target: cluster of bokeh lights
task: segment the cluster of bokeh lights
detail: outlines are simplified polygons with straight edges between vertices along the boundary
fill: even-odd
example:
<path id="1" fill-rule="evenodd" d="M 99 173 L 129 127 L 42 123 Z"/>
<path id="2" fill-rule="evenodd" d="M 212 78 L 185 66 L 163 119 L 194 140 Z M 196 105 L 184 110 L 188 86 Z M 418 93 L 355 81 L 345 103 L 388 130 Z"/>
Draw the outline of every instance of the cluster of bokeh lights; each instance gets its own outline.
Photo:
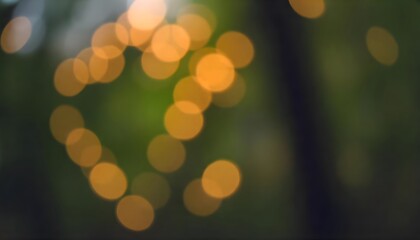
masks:
<path id="1" fill-rule="evenodd" d="M 91 39 L 91 46 L 79 52 L 75 58 L 64 60 L 56 69 L 54 77 L 54 85 L 57 92 L 66 97 L 73 97 L 79 95 L 90 84 L 111 83 L 120 76 L 125 66 L 124 52 L 129 46 L 141 51 L 140 66 L 147 76 L 158 81 L 166 80 L 178 71 L 180 64 L 191 50 L 193 53 L 188 63 L 190 75 L 178 80 L 173 91 L 173 103 L 167 109 L 163 117 L 163 123 L 167 133 L 158 135 L 151 140 L 147 149 L 147 158 L 150 165 L 160 173 L 174 173 L 186 163 L 187 151 L 183 141 L 193 140 L 202 132 L 205 121 L 204 113 L 212 103 L 221 107 L 234 107 L 245 97 L 246 87 L 245 81 L 235 70 L 249 66 L 254 56 L 254 48 L 252 42 L 246 35 L 234 31 L 226 32 L 219 37 L 214 47 L 206 47 L 215 29 L 216 19 L 212 11 L 203 5 L 195 4 L 186 5 L 180 9 L 175 23 L 169 23 L 166 19 L 167 6 L 165 0 L 136 0 L 115 22 L 105 23 L 95 30 Z M 156 210 L 165 206 L 171 195 L 170 185 L 164 176 L 153 172 L 143 172 L 136 176 L 132 181 L 128 181 L 125 173 L 119 166 L 113 153 L 101 143 L 100 139 L 93 131 L 86 128 L 84 118 L 78 109 L 69 105 L 61 105 L 54 110 L 50 118 L 50 128 L 55 139 L 65 145 L 67 153 L 71 160 L 82 168 L 89 180 L 90 186 L 97 195 L 105 200 L 118 201 L 116 205 L 116 216 L 120 223 L 127 228 L 134 231 L 141 231 L 147 229 L 153 224 Z M 196 216 L 209 216 L 218 210 L 223 200 L 233 195 L 239 187 L 242 178 L 239 167 L 230 160 L 219 159 L 213 162 L 203 171 L 202 176 L 186 186 L 183 196 L 184 204 L 187 210 Z M 130 193 L 126 193 L 130 187 Z"/>
<path id="2" fill-rule="evenodd" d="M 244 98 L 246 91 L 246 83 L 237 70 L 248 66 L 254 58 L 254 49 L 252 41 L 242 33 L 233 31 L 227 32 L 218 37 L 214 47 L 207 46 L 216 27 L 216 18 L 212 11 L 203 5 L 191 4 L 184 6 L 180 9 L 175 22 L 169 23 L 166 19 L 168 8 L 165 0 L 135 0 L 128 9 L 114 22 L 102 24 L 92 35 L 90 47 L 82 50 L 73 58 L 64 60 L 56 69 L 54 77 L 54 85 L 57 92 L 66 97 L 75 97 L 89 85 L 110 83 L 118 79 L 125 67 L 126 61 L 124 53 L 129 46 L 142 52 L 139 64 L 147 76 L 158 81 L 166 80 L 177 72 L 181 63 L 190 51 L 192 53 L 188 61 L 189 76 L 179 79 L 173 91 L 173 104 L 168 107 L 163 117 L 163 123 L 167 133 L 158 135 L 151 140 L 147 149 L 147 158 L 151 166 L 161 173 L 174 173 L 186 163 L 187 151 L 183 143 L 197 137 L 203 129 L 205 122 L 204 112 L 212 104 L 221 107 L 234 107 Z M 110 149 L 103 145 L 96 133 L 86 128 L 85 120 L 79 110 L 73 106 L 64 104 L 57 107 L 52 113 L 50 119 L 50 127 L 53 137 L 65 146 L 69 158 L 83 170 L 94 192 L 104 200 L 117 201 L 116 208 L 116 216 L 120 223 L 127 228 L 134 231 L 141 231 L 147 229 L 153 224 L 156 210 L 166 206 L 171 194 L 170 184 L 163 175 L 152 172 L 142 172 L 129 182 L 124 172 L 118 165 L 116 158 Z M 199 178 L 192 180 L 185 188 L 183 195 L 184 204 L 187 210 L 196 216 L 209 216 L 218 210 L 223 200 L 233 195 L 239 188 L 242 178 L 240 168 L 230 160 L 218 159 L 207 166 Z M 387 66 L 395 64 L 398 58 L 399 46 L 392 34 L 384 27 L 374 26 L 366 32 L 366 42 L 367 50 L 376 61 Z M 28 17 L 18 16 L 11 20 L 2 31 L 1 40 L 1 47 L 5 53 L 15 53 L 20 51 L 30 39 L 33 25 Z M 289 0 L 290 5 L 297 14 L 308 19 L 318 19 L 325 13 L 326 7 L 324 0 Z"/>

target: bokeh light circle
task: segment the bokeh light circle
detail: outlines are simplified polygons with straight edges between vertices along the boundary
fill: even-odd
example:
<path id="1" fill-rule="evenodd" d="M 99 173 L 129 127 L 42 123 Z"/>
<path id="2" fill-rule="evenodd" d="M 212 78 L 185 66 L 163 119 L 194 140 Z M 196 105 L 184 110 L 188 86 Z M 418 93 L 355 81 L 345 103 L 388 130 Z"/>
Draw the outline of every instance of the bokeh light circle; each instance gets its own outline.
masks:
<path id="1" fill-rule="evenodd" d="M 241 180 L 241 176 L 239 168 L 234 164 L 230 161 L 224 160 L 217 160 L 208 166 L 205 170 L 202 176 L 202 185 L 205 192 L 209 195 L 213 197 L 222 199 L 231 196 L 238 188 L 240 184 Z"/>
<path id="2" fill-rule="evenodd" d="M 134 195 L 130 195 L 121 199 L 118 203 L 116 208 L 116 212 L 117 218 L 122 225 L 127 228 L 134 231 L 142 231 L 149 228 L 152 224 L 154 220 L 155 216 L 153 208 L 151 204 L 147 200 L 140 196 Z"/>

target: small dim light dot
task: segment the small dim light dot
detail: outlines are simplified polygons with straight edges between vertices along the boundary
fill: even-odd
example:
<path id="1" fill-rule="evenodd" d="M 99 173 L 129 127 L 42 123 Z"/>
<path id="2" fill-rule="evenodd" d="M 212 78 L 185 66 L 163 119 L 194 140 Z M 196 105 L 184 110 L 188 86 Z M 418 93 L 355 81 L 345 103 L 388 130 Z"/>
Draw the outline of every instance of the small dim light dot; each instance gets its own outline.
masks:
<path id="1" fill-rule="evenodd" d="M 195 50 L 201 48 L 206 45 L 210 38 L 212 33 L 212 30 L 210 25 L 205 18 L 201 17 L 200 15 L 188 13 L 189 14 L 184 14 L 177 17 L 177 23 L 186 30 L 190 37 L 191 41 L 190 50 Z"/>
<path id="2" fill-rule="evenodd" d="M 127 13 L 128 20 L 133 27 L 140 30 L 150 30 L 156 27 L 164 20 L 167 10 L 166 4 L 164 0 L 135 0 L 131 5 Z"/>
<path id="3" fill-rule="evenodd" d="M 147 172 L 146 173 L 142 173 L 136 176 L 132 182 L 131 189 L 131 193 L 142 196 L 150 202 L 154 208 L 154 209 L 158 209 L 164 207 L 167 203 L 169 199 L 170 195 L 170 187 L 168 182 L 165 178 L 155 173 Z"/>
<path id="4" fill-rule="evenodd" d="M 172 62 L 179 61 L 185 56 L 189 49 L 191 41 L 189 36 L 186 30 L 178 25 L 173 24 L 169 24 L 161 27 L 157 29 L 151 41 L 151 48 L 155 56 L 162 61 L 167 62 Z"/>
<path id="5" fill-rule="evenodd" d="M 119 56 L 123 53 L 126 48 L 128 44 L 129 39 L 127 30 L 120 24 L 116 23 L 106 23 L 101 26 L 97 29 L 93 35 L 91 42 L 92 48 L 95 54 L 100 57 L 106 59 L 111 59 Z"/>
<path id="6" fill-rule="evenodd" d="M 203 127 L 204 123 L 204 119 L 202 114 L 189 114 L 182 111 L 174 104 L 168 108 L 165 114 L 164 120 L 164 124 L 166 129 L 171 136 L 177 139 L 184 140 L 188 140 L 192 139 L 198 135 L 201 131 Z M 193 106 L 193 102 L 188 105 Z M 190 111 L 198 111 L 193 109 Z"/>
<path id="7" fill-rule="evenodd" d="M 213 92 L 220 92 L 225 90 L 233 83 L 235 76 L 235 72 L 234 67 L 231 61 L 227 57 L 222 54 L 218 53 L 212 53 L 205 56 L 201 59 L 197 65 L 196 76 L 197 80 L 203 88 Z"/>
<path id="8" fill-rule="evenodd" d="M 250 64 L 254 57 L 254 48 L 253 44 L 249 38 L 242 33 L 238 32 L 231 31 L 223 34 L 224 35 L 220 36 L 217 42 L 216 47 L 226 55 L 232 61 L 233 65 L 237 68 L 244 68 Z"/>
<path id="9" fill-rule="evenodd" d="M 207 90 L 201 87 L 201 85 L 192 77 L 186 77 L 179 81 L 175 87 L 173 95 L 175 103 L 179 109 L 186 113 L 193 114 L 197 114 L 202 112 L 207 109 L 211 102 L 212 98 L 212 94 Z"/>
<path id="10" fill-rule="evenodd" d="M 217 211 L 220 207 L 221 203 L 221 199 L 214 198 L 206 194 L 202 187 L 201 179 L 196 179 L 189 183 L 185 189 L 183 195 L 184 204 L 187 210 L 193 214 L 199 216 L 203 217 L 211 215 Z"/>
<path id="11" fill-rule="evenodd" d="M 226 90 L 222 92 L 213 94 L 213 98 L 212 101 L 215 105 L 219 107 L 228 108 L 233 107 L 240 103 L 243 98 L 244 98 L 246 91 L 246 84 L 243 78 L 238 74 L 236 74 L 236 76 L 235 80 L 231 86 Z"/>
<path id="12" fill-rule="evenodd" d="M 60 64 L 57 68 L 55 72 L 54 79 L 54 85 L 57 92 L 64 96 L 69 97 L 74 96 L 78 94 L 85 88 L 85 84 L 80 82 L 75 74 L 74 69 L 74 61 L 81 61 L 77 59 L 67 59 Z"/>
<path id="13" fill-rule="evenodd" d="M 301 16 L 306 18 L 313 19 L 320 18 L 318 17 L 322 16 L 325 11 L 325 1 L 323 0 L 289 0 L 289 2 L 294 11 Z"/>
<path id="14" fill-rule="evenodd" d="M 22 17 L 17 17 L 12 19 L 5 27 L 2 32 L 1 37 L 1 47 L 3 51 L 10 54 L 15 53 L 22 49 L 26 45 L 30 38 L 32 33 L 32 24 L 30 20 L 26 17 L 20 16 Z"/>
<path id="15" fill-rule="evenodd" d="M 102 162 L 94 166 L 89 175 L 89 179 L 91 187 L 95 192 L 99 196 L 107 200 L 115 200 L 119 198 L 126 192 L 127 186 L 127 180 L 125 175 L 123 171 L 119 167 L 114 164 L 106 162 Z"/>
<path id="16" fill-rule="evenodd" d="M 393 65 L 397 61 L 399 53 L 399 47 L 397 42 L 391 33 L 387 30 L 381 27 L 374 26 L 369 29 L 367 33 L 366 39 L 366 43 L 369 51 L 372 56 L 381 64 L 389 66 Z"/>
<path id="17" fill-rule="evenodd" d="M 59 105 L 52 113 L 50 119 L 50 126 L 51 132 L 54 138 L 60 143 L 65 144 L 68 135 L 71 131 L 75 129 L 84 127 L 84 121 L 83 117 L 79 111 L 79 110 L 69 105 Z"/>
<path id="18" fill-rule="evenodd" d="M 66 142 L 66 149 L 69 156 L 74 162 L 80 166 L 85 167 L 89 167 L 94 165 L 100 159 L 102 152 L 102 146 L 97 136 L 91 131 L 87 129 L 83 128 L 78 128 L 71 131 L 68 135 Z"/>
<path id="19" fill-rule="evenodd" d="M 128 229 L 135 231 L 142 231 L 148 229 L 153 223 L 155 216 L 153 208 L 151 204 L 147 200 L 140 196 L 134 195 L 130 195 L 121 199 L 118 203 L 116 208 L 116 212 L 117 218 L 122 225 Z"/>
<path id="20" fill-rule="evenodd" d="M 229 161 L 225 160 L 217 160 L 208 166 L 205 170 L 202 177 L 202 183 L 204 191 L 209 195 L 213 197 L 222 199 L 231 196 L 238 188 L 240 184 L 241 178 L 240 170 L 236 165 Z"/>
<path id="21" fill-rule="evenodd" d="M 168 78 L 174 74 L 177 70 L 179 66 L 179 61 L 169 62 L 164 62 L 159 59 L 152 53 L 150 49 L 144 51 L 141 58 L 141 65 L 145 73 L 150 77 L 157 80 L 163 80 Z"/>
<path id="22" fill-rule="evenodd" d="M 186 151 L 184 146 L 179 140 L 175 139 L 170 136 L 166 135 L 160 135 L 151 140 L 149 145 L 147 151 L 148 160 L 153 167 L 159 171 L 166 173 L 174 172 L 180 168 L 184 164 L 186 156 Z"/>

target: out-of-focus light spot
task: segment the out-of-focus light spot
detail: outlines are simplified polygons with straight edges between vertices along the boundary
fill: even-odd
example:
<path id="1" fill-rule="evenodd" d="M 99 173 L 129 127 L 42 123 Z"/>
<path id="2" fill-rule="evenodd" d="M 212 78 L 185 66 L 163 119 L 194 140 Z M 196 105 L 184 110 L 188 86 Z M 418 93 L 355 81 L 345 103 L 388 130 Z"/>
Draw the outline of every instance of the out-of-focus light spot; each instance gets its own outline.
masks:
<path id="1" fill-rule="evenodd" d="M 202 177 L 202 185 L 205 192 L 209 195 L 213 197 L 222 199 L 231 196 L 238 188 L 241 180 L 241 176 L 239 168 L 231 162 L 226 160 L 218 160 L 209 165 L 205 170 Z"/>
<path id="2" fill-rule="evenodd" d="M 180 168 L 184 164 L 186 156 L 186 151 L 184 145 L 179 141 L 167 135 L 159 135 L 152 140 L 149 145 L 147 150 L 147 154 L 149 162 L 153 167 L 159 171 L 166 173 L 174 172 Z"/>
<path id="3" fill-rule="evenodd" d="M 161 27 L 156 31 L 151 41 L 151 48 L 156 57 L 162 61 L 167 62 L 173 62 L 181 60 L 186 54 L 189 49 L 191 41 L 189 36 L 185 29 L 177 25 L 173 24 L 169 24 Z"/>
<path id="4" fill-rule="evenodd" d="M 135 28 L 142 30 L 150 30 L 156 27 L 164 20 L 167 10 L 166 4 L 164 0 L 135 0 L 129 8 L 128 13 L 128 19 L 131 25 Z"/>
<path id="5" fill-rule="evenodd" d="M 3 51 L 10 54 L 15 53 L 22 49 L 26 44 L 30 38 L 32 33 L 32 24 L 28 17 L 17 17 L 12 19 L 5 27 L 2 32 L 1 39 L 1 47 Z"/>
<path id="6" fill-rule="evenodd" d="M 68 135 L 66 141 L 66 149 L 69 156 L 74 162 L 80 166 L 85 167 L 89 167 L 94 165 L 100 159 L 102 152 L 102 146 L 97 136 L 91 131 L 87 129 L 83 128 L 78 128 L 71 131 Z"/>
<path id="7" fill-rule="evenodd" d="M 77 58 L 76 59 L 73 63 L 73 68 L 74 74 L 77 80 L 79 80 L 81 83 L 86 84 L 89 82 L 90 77 L 89 73 L 89 69 L 87 65 L 85 62 Z"/>
<path id="8" fill-rule="evenodd" d="M 123 171 L 117 166 L 111 163 L 104 162 L 96 165 L 91 171 L 89 176 L 89 180 L 92 188 L 95 192 L 97 194 L 101 197 L 108 200 L 114 200 L 120 198 L 125 192 L 127 188 L 127 180 L 125 175 Z"/>
<path id="9" fill-rule="evenodd" d="M 81 83 L 86 84 L 91 84 L 96 82 L 96 81 L 93 77 L 93 75 L 97 75 L 98 73 L 104 71 L 100 69 L 106 69 L 108 66 L 108 61 L 105 59 L 100 58 L 99 61 L 94 61 L 94 65 L 91 65 L 91 60 L 92 56 L 94 56 L 93 50 L 90 48 L 86 48 L 81 51 L 80 51 L 76 57 L 76 59 L 80 60 L 82 63 L 78 64 L 81 69 L 84 69 L 83 65 L 87 67 L 87 71 L 88 75 L 87 78 L 83 77 L 77 77 L 77 78 Z M 75 72 L 79 71 L 76 68 L 76 63 L 74 66 L 74 70 Z M 105 73 L 99 73 L 102 75 Z M 97 55 L 96 58 L 98 58 Z"/>
<path id="10" fill-rule="evenodd" d="M 121 199 L 118 203 L 116 208 L 116 212 L 117 218 L 122 225 L 128 229 L 135 231 L 142 231 L 148 229 L 152 225 L 155 216 L 153 208 L 151 204 L 147 200 L 142 197 L 134 195 L 130 195 Z"/>
<path id="11" fill-rule="evenodd" d="M 174 104 L 169 107 L 165 114 L 164 120 L 164 124 L 166 129 L 171 136 L 177 139 L 184 140 L 189 140 L 197 136 L 201 131 L 203 127 L 204 123 L 204 119 L 202 114 L 189 114 L 182 111 Z M 192 106 L 194 106 L 194 103 L 185 102 Z M 198 111 L 191 107 L 192 110 L 187 111 Z M 195 108 L 199 108 L 196 105 Z"/>
<path id="12" fill-rule="evenodd" d="M 105 59 L 98 56 L 92 52 L 92 53 L 89 59 L 89 70 L 90 74 L 89 83 L 109 83 L 117 79 L 122 73 L 124 69 L 125 65 L 125 58 L 122 54 L 114 58 L 110 59 Z"/>
<path id="13" fill-rule="evenodd" d="M 196 76 L 197 80 L 203 88 L 213 92 L 220 92 L 225 90 L 233 83 L 235 76 L 235 70 L 233 65 L 231 61 L 227 57 L 222 54 L 218 53 L 213 53 L 207 55 L 202 58 L 197 65 Z"/>
<path id="14" fill-rule="evenodd" d="M 115 156 L 111 150 L 109 148 L 102 146 L 102 153 L 100 158 L 98 162 L 106 162 L 111 163 L 117 165 L 117 160 Z M 89 178 L 89 176 L 93 166 L 88 166 L 90 167 L 82 167 L 81 169 L 85 177 Z"/>
<path id="15" fill-rule="evenodd" d="M 57 92 L 64 96 L 69 97 L 74 96 L 80 93 L 84 89 L 86 85 L 79 81 L 74 71 L 75 61 L 81 61 L 77 59 L 67 59 L 60 64 L 57 68 L 55 72 L 54 79 L 54 85 Z"/>
<path id="16" fill-rule="evenodd" d="M 106 23 L 101 26 L 97 29 L 93 35 L 91 43 L 94 53 L 98 56 L 105 59 L 111 59 L 119 56 L 123 53 L 127 46 L 129 41 L 128 31 L 120 24 L 116 23 Z"/>
<path id="17" fill-rule="evenodd" d="M 203 57 L 212 53 L 220 53 L 220 51 L 214 48 L 206 47 L 208 48 L 203 48 L 196 51 L 192 54 L 189 61 L 188 66 L 190 73 L 192 76 L 196 76 L 196 74 L 197 66 L 199 62 Z"/>
<path id="18" fill-rule="evenodd" d="M 301 16 L 307 18 L 312 19 L 319 18 L 325 11 L 325 1 L 323 0 L 289 0 L 289 2 L 294 11 Z"/>
<path id="19" fill-rule="evenodd" d="M 147 43 L 150 39 L 154 32 L 154 29 L 146 30 L 142 30 L 132 27 L 128 19 L 128 13 L 124 13 L 118 18 L 117 23 L 118 23 L 125 27 L 125 28 L 129 35 L 129 40 L 128 45 L 139 48 L 138 47 L 142 46 Z"/>
<path id="20" fill-rule="evenodd" d="M 385 29 L 381 27 L 374 26 L 369 29 L 367 33 L 366 39 L 367 47 L 371 55 L 381 64 L 389 66 L 393 65 L 397 61 L 399 53 L 399 47 L 397 42 L 391 33 Z"/>
<path id="21" fill-rule="evenodd" d="M 218 40 L 216 45 L 218 49 L 227 55 L 231 60 L 233 64 L 236 68 L 242 68 L 248 66 L 254 58 L 254 48 L 252 43 L 250 39 L 242 33 L 236 32 L 231 31 L 223 34 Z"/>
<path id="22" fill-rule="evenodd" d="M 236 76 L 235 80 L 231 86 L 226 90 L 222 92 L 218 93 L 215 93 L 213 96 L 212 102 L 216 105 L 220 107 L 226 108 L 233 107 L 240 103 L 243 98 L 244 98 L 246 91 L 246 84 L 243 78 L 238 74 L 236 74 Z"/>
<path id="23" fill-rule="evenodd" d="M 210 104 L 212 99 L 212 94 L 207 90 L 201 87 L 201 85 L 192 77 L 186 77 L 178 82 L 175 87 L 173 95 L 176 106 L 182 111 L 189 114 L 197 114 L 202 112 L 206 110 Z M 189 102 L 194 104 L 198 108 L 190 107 L 186 106 L 185 102 Z"/>
<path id="24" fill-rule="evenodd" d="M 80 112 L 75 108 L 69 105 L 60 105 L 53 111 L 50 117 L 50 126 L 51 132 L 54 138 L 60 143 L 65 144 L 69 133 L 73 130 L 79 128 L 84 128 L 84 120 Z"/>
<path id="25" fill-rule="evenodd" d="M 143 173 L 136 176 L 133 181 L 131 187 L 131 193 L 142 196 L 148 200 L 152 205 L 154 209 L 158 209 L 164 207 L 168 201 L 170 196 L 170 187 L 168 181 L 163 177 L 155 173 Z"/>
<path id="26" fill-rule="evenodd" d="M 191 4 L 187 5 L 184 7 L 179 11 L 179 15 L 188 14 L 193 14 L 198 15 L 204 18 L 210 26 L 212 30 L 216 29 L 217 21 L 217 19 L 213 12 L 207 7 L 205 5 L 199 4 L 193 3 L 195 4 Z"/>
<path id="27" fill-rule="evenodd" d="M 189 183 L 185 189 L 183 195 L 184 204 L 187 210 L 193 214 L 199 216 L 208 216 L 212 214 L 218 210 L 221 204 L 221 200 L 210 196 L 206 194 L 202 187 L 201 179 L 196 179 Z"/>
<path id="28" fill-rule="evenodd" d="M 196 14 L 184 14 L 177 17 L 177 23 L 186 30 L 190 37 L 191 41 L 190 50 L 195 50 L 201 48 L 207 44 L 212 33 L 211 27 L 207 21 L 202 17 Z"/>
<path id="29" fill-rule="evenodd" d="M 106 59 L 100 57 L 94 53 L 92 51 L 92 54 L 90 58 L 88 63 L 90 74 L 93 80 L 93 82 L 97 82 L 101 79 L 104 78 L 105 75 L 108 70 L 109 66 L 109 61 Z"/>
<path id="30" fill-rule="evenodd" d="M 141 65 L 145 73 L 150 77 L 157 80 L 163 80 L 168 78 L 174 74 L 177 70 L 179 66 L 179 61 L 169 62 L 164 62 L 159 59 L 154 55 L 150 49 L 148 49 L 143 52 L 141 59 Z"/>

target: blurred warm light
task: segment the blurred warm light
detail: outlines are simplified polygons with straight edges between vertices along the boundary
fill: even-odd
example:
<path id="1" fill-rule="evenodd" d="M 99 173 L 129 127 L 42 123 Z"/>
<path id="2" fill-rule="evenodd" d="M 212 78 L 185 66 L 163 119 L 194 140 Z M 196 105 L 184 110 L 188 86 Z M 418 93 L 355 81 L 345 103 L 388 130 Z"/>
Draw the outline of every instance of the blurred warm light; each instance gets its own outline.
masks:
<path id="1" fill-rule="evenodd" d="M 230 31 L 225 33 L 219 37 L 216 44 L 217 48 L 225 54 L 232 61 L 233 65 L 237 68 L 244 68 L 250 64 L 254 57 L 254 48 L 253 44 L 249 38 L 243 34 L 239 32 Z"/>
<path id="2" fill-rule="evenodd" d="M 226 160 L 217 160 L 208 166 L 205 170 L 202 177 L 202 185 L 205 192 L 209 195 L 213 197 L 222 199 L 231 196 L 238 188 L 241 180 L 241 176 L 239 168 L 231 162 Z"/>
<path id="3" fill-rule="evenodd" d="M 209 25 L 212 30 L 216 29 L 217 21 L 217 19 L 213 12 L 206 6 L 201 4 L 194 3 L 185 6 L 179 11 L 179 15 L 187 14 L 191 14 L 198 15 L 204 18 Z"/>
<path id="4" fill-rule="evenodd" d="M 115 200 L 119 198 L 126 192 L 127 186 L 127 180 L 125 175 L 123 171 L 119 167 L 114 164 L 106 162 L 102 162 L 95 165 L 91 171 L 89 176 L 89 180 L 92 188 L 95 192 L 97 194 L 101 197 L 108 200 Z"/>
<path id="5" fill-rule="evenodd" d="M 159 59 L 152 53 L 150 49 L 148 49 L 143 52 L 141 59 L 141 65 L 145 73 L 150 77 L 157 80 L 163 80 L 168 78 L 174 74 L 178 69 L 179 65 L 179 61 L 169 62 L 164 62 Z"/>
<path id="6" fill-rule="evenodd" d="M 225 108 L 233 107 L 240 103 L 243 98 L 244 98 L 246 91 L 246 84 L 243 78 L 238 74 L 236 74 L 235 80 L 231 86 L 226 90 L 222 92 L 213 94 L 213 97 L 212 102 L 217 106 Z"/>
<path id="7" fill-rule="evenodd" d="M 174 172 L 180 168 L 184 164 L 186 156 L 186 151 L 184 145 L 179 141 L 167 135 L 160 135 L 151 140 L 149 145 L 147 151 L 148 160 L 153 167 L 159 171 L 166 173 Z"/>
<path id="8" fill-rule="evenodd" d="M 85 63 L 85 62 L 78 58 L 76 58 L 76 59 L 73 63 L 73 68 L 74 74 L 77 80 L 84 84 L 88 84 L 90 78 L 88 65 L 86 64 Z"/>
<path id="9" fill-rule="evenodd" d="M 155 173 L 148 172 L 142 173 L 136 176 L 133 180 L 131 186 L 131 193 L 142 196 L 150 202 L 154 209 L 158 209 L 164 207 L 167 203 L 169 199 L 170 195 L 170 186 L 167 180 L 163 177 Z"/>
<path id="10" fill-rule="evenodd" d="M 54 85 L 57 92 L 64 96 L 69 97 L 74 96 L 80 93 L 84 89 L 86 85 L 78 80 L 75 74 L 74 69 L 74 61 L 81 61 L 78 59 L 67 59 L 60 64 L 57 68 L 55 72 L 54 79 Z"/>
<path id="11" fill-rule="evenodd" d="M 95 54 L 100 57 L 106 59 L 111 59 L 119 56 L 123 53 L 127 46 L 129 41 L 128 31 L 119 23 L 106 23 L 101 26 L 97 29 L 93 35 L 91 42 L 92 48 Z"/>
<path id="12" fill-rule="evenodd" d="M 186 54 L 190 47 L 191 42 L 190 37 L 185 29 L 178 25 L 172 24 L 164 25 L 158 29 L 156 31 L 151 41 L 151 48 L 156 57 L 162 61 L 167 62 L 171 62 L 180 61 Z"/>
<path id="13" fill-rule="evenodd" d="M 204 123 L 204 119 L 202 114 L 189 114 L 182 111 L 174 104 L 169 107 L 165 114 L 164 123 L 166 129 L 171 136 L 177 139 L 184 140 L 189 140 L 197 136 L 201 131 L 203 127 Z M 199 108 L 196 106 L 187 111 L 198 111 L 194 108 Z M 195 105 L 192 103 L 186 102 L 191 106 Z M 188 105 L 183 108 L 187 109 Z"/>
<path id="14" fill-rule="evenodd" d="M 126 31 L 128 32 L 129 38 L 128 45 L 131 46 L 135 47 L 139 47 L 147 43 L 150 39 L 154 31 L 153 29 L 146 30 L 142 30 L 132 27 L 132 26 L 128 19 L 128 13 L 124 13 L 118 18 L 117 23 L 118 23 L 125 27 Z"/>
<path id="15" fill-rule="evenodd" d="M 183 195 L 184 204 L 188 211 L 195 215 L 200 216 L 208 216 L 212 214 L 218 210 L 221 204 L 221 200 L 210 196 L 205 193 L 202 187 L 201 179 L 196 179 L 189 183 L 185 189 Z"/>
<path id="16" fill-rule="evenodd" d="M 121 199 L 118 203 L 116 207 L 116 214 L 118 219 L 122 225 L 128 229 L 135 231 L 142 231 L 148 229 L 152 225 L 155 216 L 153 208 L 151 204 L 147 200 L 142 197 L 134 195 L 130 195 Z"/>
<path id="17" fill-rule="evenodd" d="M 203 48 L 196 51 L 192 54 L 189 61 L 188 66 L 190 73 L 192 76 L 196 76 L 197 65 L 203 57 L 210 54 L 211 53 L 220 53 L 220 51 L 214 48 L 206 47 L 207 48 Z"/>
<path id="18" fill-rule="evenodd" d="M 114 154 L 109 148 L 102 146 L 102 153 L 100 158 L 98 162 L 108 162 L 116 165 L 117 164 L 117 160 Z M 84 175 L 89 178 L 89 176 L 93 166 L 88 166 L 90 167 L 82 167 L 81 169 Z"/>
<path id="19" fill-rule="evenodd" d="M 76 59 L 80 60 L 82 62 L 77 65 L 75 63 L 74 67 L 74 71 L 76 72 L 81 71 L 86 67 L 87 67 L 87 76 L 77 77 L 77 78 L 81 83 L 86 84 L 91 84 L 96 82 L 97 81 L 93 78 L 93 74 L 95 76 L 99 75 L 103 75 L 104 70 L 102 70 L 108 68 L 108 61 L 105 59 L 97 57 L 98 56 L 94 57 L 99 59 L 91 62 L 91 60 L 94 55 L 93 50 L 90 48 L 86 48 L 81 51 L 80 51 L 76 57 Z"/>
<path id="20" fill-rule="evenodd" d="M 222 54 L 218 53 L 211 53 L 201 58 L 201 59 L 197 65 L 196 76 L 198 81 L 202 87 L 210 91 L 215 92 L 220 92 L 225 90 L 233 83 L 235 76 L 235 70 L 233 65 L 231 61 L 227 57 Z"/>
<path id="21" fill-rule="evenodd" d="M 79 111 L 79 110 L 69 105 L 60 105 L 53 111 L 50 117 L 50 126 L 51 132 L 54 138 L 59 142 L 65 144 L 69 133 L 73 130 L 79 128 L 84 128 L 84 121 L 83 117 Z"/>
<path id="22" fill-rule="evenodd" d="M 97 136 L 91 131 L 87 129 L 83 128 L 78 128 L 71 131 L 68 135 L 66 141 L 66 149 L 69 156 L 74 162 L 80 166 L 85 167 L 89 167 L 94 165 L 100 159 L 102 152 L 102 146 Z"/>
<path id="23" fill-rule="evenodd" d="M 100 57 L 92 52 L 92 54 L 89 60 L 89 68 L 90 74 L 93 80 L 93 82 L 97 82 L 101 79 L 103 79 L 108 69 L 109 64 L 110 65 L 108 60 Z"/>
<path id="24" fill-rule="evenodd" d="M 1 47 L 3 51 L 10 54 L 15 53 L 22 49 L 26 44 L 30 38 L 32 33 L 32 24 L 29 18 L 21 16 L 12 19 L 5 27 L 2 32 L 1 37 Z"/>
<path id="25" fill-rule="evenodd" d="M 112 82 L 118 78 L 122 73 L 125 67 L 125 59 L 124 55 L 120 55 L 116 57 L 108 60 L 107 68 L 105 69 L 105 73 L 100 77 L 96 79 L 98 82 L 103 83 L 108 83 Z M 93 63 L 92 61 L 93 57 L 92 56 L 90 68 L 93 69 L 93 66 L 99 67 L 103 64 L 101 62 L 97 63 Z M 97 59 L 96 57 L 97 61 L 100 61 Z"/>
<path id="26" fill-rule="evenodd" d="M 289 2 L 294 11 L 298 14 L 303 17 L 312 19 L 319 18 L 325 11 L 325 4 L 324 0 L 289 0 Z"/>
<path id="27" fill-rule="evenodd" d="M 135 28 L 141 30 L 150 30 L 158 26 L 164 19 L 166 14 L 167 8 L 166 4 L 164 0 L 135 0 L 129 8 L 128 13 L 128 19 L 131 25 Z"/>
<path id="28" fill-rule="evenodd" d="M 381 27 L 374 26 L 369 29 L 367 33 L 366 40 L 367 46 L 370 53 L 379 63 L 389 66 L 393 65 L 397 61 L 399 53 L 399 47 L 397 42 L 391 33 L 387 30 Z"/>
<path id="29" fill-rule="evenodd" d="M 197 114 L 202 112 L 207 109 L 211 102 L 212 98 L 212 94 L 207 90 L 201 87 L 201 85 L 192 77 L 186 77 L 179 81 L 175 87 L 173 95 L 176 106 L 182 111 L 189 114 Z M 194 107 L 189 106 L 184 102 L 189 102 L 194 104 Z"/>
<path id="30" fill-rule="evenodd" d="M 201 48 L 206 45 L 210 38 L 212 31 L 210 24 L 206 20 L 206 19 L 196 14 L 186 13 L 188 14 L 179 15 L 177 18 L 177 23 L 186 30 L 190 37 L 191 41 L 190 49 L 195 50 Z"/>

